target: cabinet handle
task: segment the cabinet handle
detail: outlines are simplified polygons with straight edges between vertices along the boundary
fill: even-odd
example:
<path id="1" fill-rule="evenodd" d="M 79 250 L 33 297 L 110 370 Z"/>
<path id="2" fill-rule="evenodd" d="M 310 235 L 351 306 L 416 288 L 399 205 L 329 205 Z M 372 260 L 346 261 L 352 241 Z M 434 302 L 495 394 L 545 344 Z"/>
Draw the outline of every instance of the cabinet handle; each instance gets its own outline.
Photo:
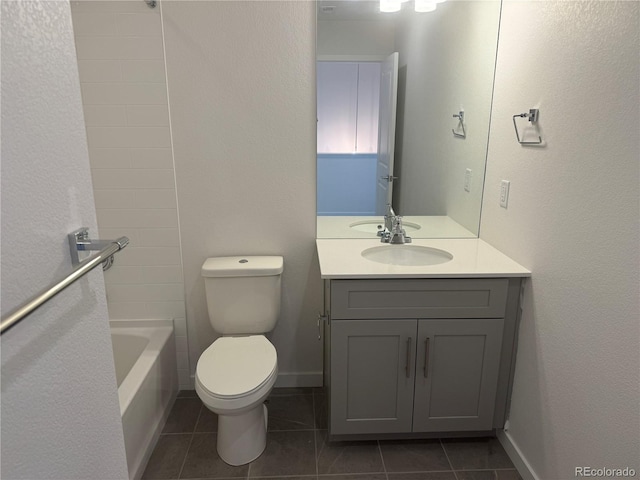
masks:
<path id="1" fill-rule="evenodd" d="M 328 316 L 318 312 L 317 321 L 318 336 L 318 340 L 321 340 L 322 336 L 322 322 L 324 322 L 328 320 Z"/>
<path id="2" fill-rule="evenodd" d="M 408 336 L 407 343 L 407 349 L 406 364 L 405 369 L 407 378 L 410 378 L 410 374 L 411 368 L 410 370 L 411 358 L 411 350 L 412 338 Z"/>
<path id="3" fill-rule="evenodd" d="M 430 338 L 426 338 L 425 343 L 425 349 L 424 370 L 424 378 L 428 378 L 428 368 L 429 356 Z"/>

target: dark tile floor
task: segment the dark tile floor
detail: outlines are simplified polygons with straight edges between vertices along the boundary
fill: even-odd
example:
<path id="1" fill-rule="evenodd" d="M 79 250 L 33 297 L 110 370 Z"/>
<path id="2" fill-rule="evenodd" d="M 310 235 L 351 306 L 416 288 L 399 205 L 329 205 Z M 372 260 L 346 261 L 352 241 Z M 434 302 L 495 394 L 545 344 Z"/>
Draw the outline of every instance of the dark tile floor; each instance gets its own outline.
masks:
<path id="1" fill-rule="evenodd" d="M 296 480 L 522 480 L 497 440 L 492 438 L 394 441 L 327 442 L 326 405 L 322 389 L 281 388 L 274 389 L 268 401 L 269 416 L 267 446 L 265 452 L 249 465 L 234 467 L 225 464 L 218 456 L 216 450 L 217 417 L 204 406 L 193 390 L 180 392 L 142 478 L 146 480 L 265 478 Z"/>

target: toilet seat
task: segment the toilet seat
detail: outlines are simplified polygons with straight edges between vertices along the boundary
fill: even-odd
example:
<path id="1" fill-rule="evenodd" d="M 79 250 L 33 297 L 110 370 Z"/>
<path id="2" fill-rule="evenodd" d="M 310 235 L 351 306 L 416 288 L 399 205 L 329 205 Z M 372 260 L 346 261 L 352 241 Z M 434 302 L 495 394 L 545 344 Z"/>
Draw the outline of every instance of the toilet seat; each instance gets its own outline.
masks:
<path id="1" fill-rule="evenodd" d="M 198 361 L 196 369 L 196 379 L 199 386 L 210 398 L 224 401 L 238 399 L 248 396 L 262 388 L 267 384 L 273 384 L 274 377 L 277 373 L 277 354 L 274 346 L 262 335 L 254 335 L 238 337 L 222 337 L 218 339 L 203 352 Z"/>

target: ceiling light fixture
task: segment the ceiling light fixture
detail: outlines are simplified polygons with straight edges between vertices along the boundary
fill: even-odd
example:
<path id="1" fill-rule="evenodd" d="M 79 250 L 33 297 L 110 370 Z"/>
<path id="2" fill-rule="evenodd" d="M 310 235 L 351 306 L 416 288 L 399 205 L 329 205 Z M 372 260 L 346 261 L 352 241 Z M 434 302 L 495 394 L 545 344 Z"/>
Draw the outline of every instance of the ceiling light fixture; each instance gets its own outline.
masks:
<path id="1" fill-rule="evenodd" d="M 421 13 L 430 12 L 436 10 L 438 3 L 442 3 L 447 0 L 414 0 L 414 7 L 415 11 Z M 410 0 L 380 0 L 380 12 L 389 13 L 397 12 L 401 10 L 402 4 L 407 2 Z"/>
<path id="2" fill-rule="evenodd" d="M 390 13 L 400 11 L 402 2 L 401 0 L 380 0 L 380 10 L 381 12 Z"/>
<path id="3" fill-rule="evenodd" d="M 432 0 L 415 0 L 415 4 L 414 7 L 416 12 L 423 13 L 430 12 L 436 10 L 437 5 L 435 4 L 439 2 L 437 2 Z"/>

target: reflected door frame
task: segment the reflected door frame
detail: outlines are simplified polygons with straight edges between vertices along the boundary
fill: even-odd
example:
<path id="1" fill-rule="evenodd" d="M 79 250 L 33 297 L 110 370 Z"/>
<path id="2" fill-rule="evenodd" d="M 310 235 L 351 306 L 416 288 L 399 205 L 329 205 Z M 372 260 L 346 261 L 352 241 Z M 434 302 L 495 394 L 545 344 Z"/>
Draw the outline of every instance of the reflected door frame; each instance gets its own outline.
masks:
<path id="1" fill-rule="evenodd" d="M 398 79 L 399 53 L 395 51 L 385 59 L 381 65 L 380 93 L 378 131 L 376 201 L 376 215 L 385 215 L 387 211 L 386 205 L 392 203 L 393 184 L 394 178 L 394 159 Z"/>

